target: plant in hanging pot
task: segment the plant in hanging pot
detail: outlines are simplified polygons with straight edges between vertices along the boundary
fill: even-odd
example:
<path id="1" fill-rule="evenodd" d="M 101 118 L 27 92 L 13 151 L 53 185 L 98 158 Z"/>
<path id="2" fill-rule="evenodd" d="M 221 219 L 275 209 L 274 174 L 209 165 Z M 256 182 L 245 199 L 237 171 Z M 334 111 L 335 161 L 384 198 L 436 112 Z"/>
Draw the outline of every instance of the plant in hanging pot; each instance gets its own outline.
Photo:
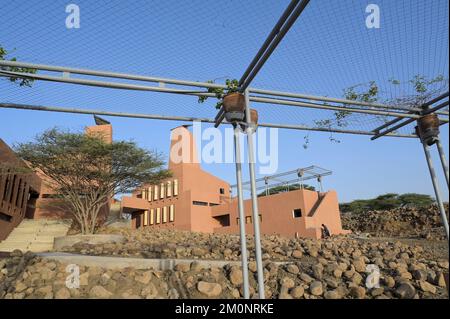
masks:
<path id="1" fill-rule="evenodd" d="M 219 109 L 223 106 L 225 113 L 225 117 L 227 121 L 231 122 L 242 121 L 245 116 L 245 98 L 243 94 L 238 91 L 238 80 L 234 79 L 233 80 L 227 79 L 226 84 L 227 88 L 208 88 L 208 93 L 214 93 L 218 101 L 216 104 L 216 109 Z M 198 100 L 199 103 L 203 103 L 209 98 L 205 96 L 200 96 Z M 212 81 L 206 81 L 209 83 L 215 83 Z"/>

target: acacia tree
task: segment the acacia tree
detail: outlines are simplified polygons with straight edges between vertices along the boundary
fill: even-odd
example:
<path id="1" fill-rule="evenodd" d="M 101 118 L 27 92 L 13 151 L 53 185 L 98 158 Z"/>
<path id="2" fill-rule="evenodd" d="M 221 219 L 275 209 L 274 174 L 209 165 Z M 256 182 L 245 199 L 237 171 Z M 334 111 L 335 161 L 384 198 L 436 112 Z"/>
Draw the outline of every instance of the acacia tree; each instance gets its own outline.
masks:
<path id="1" fill-rule="evenodd" d="M 137 147 L 134 142 L 118 141 L 106 143 L 98 136 L 91 136 L 81 133 L 73 133 L 52 129 L 36 137 L 35 141 L 16 145 L 15 149 L 19 156 L 30 163 L 32 168 L 42 172 L 49 178 L 47 182 L 57 195 L 59 204 L 65 207 L 73 216 L 78 223 L 82 234 L 91 234 L 95 232 L 99 213 L 108 202 L 110 198 L 116 194 L 129 192 L 144 183 L 157 183 L 171 175 L 169 171 L 163 168 L 163 162 L 160 154 Z"/>
<path id="2" fill-rule="evenodd" d="M 36 74 L 38 70 L 30 68 L 10 67 L 0 67 L 0 71 L 3 70 L 12 72 L 16 72 L 27 73 Z M 9 77 L 9 81 L 14 82 L 12 83 L 17 83 L 21 86 L 26 86 L 31 87 L 34 80 L 32 79 L 21 78 L 13 77 Z M 6 60 L 11 53 L 12 52 L 8 51 L 0 44 L 0 60 Z M 16 57 L 11 57 L 13 58 L 9 58 L 10 61 L 17 61 Z"/>

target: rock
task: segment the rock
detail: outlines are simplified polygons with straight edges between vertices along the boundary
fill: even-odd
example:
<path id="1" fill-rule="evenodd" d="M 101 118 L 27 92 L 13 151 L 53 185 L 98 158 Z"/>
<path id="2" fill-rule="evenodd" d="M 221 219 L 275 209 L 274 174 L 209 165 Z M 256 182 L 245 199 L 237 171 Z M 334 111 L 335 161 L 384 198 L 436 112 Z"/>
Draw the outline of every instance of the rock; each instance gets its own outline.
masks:
<path id="1" fill-rule="evenodd" d="M 423 270 L 414 270 L 412 274 L 413 278 L 417 280 L 426 280 L 428 276 L 427 272 Z"/>
<path id="2" fill-rule="evenodd" d="M 282 287 L 284 287 L 288 289 L 293 288 L 295 285 L 295 281 L 289 277 L 285 277 L 280 280 L 280 285 L 281 283 Z"/>
<path id="3" fill-rule="evenodd" d="M 336 289 L 334 290 L 330 290 L 325 292 L 324 297 L 326 299 L 340 299 L 341 297 L 340 292 Z"/>
<path id="4" fill-rule="evenodd" d="M 194 272 L 199 272 L 203 270 L 203 267 L 199 262 L 195 261 L 191 263 L 190 270 Z"/>
<path id="5" fill-rule="evenodd" d="M 26 285 L 22 282 L 18 282 L 17 284 L 16 282 L 15 291 L 16 293 L 20 293 L 24 291 L 28 288 L 27 285 Z"/>
<path id="6" fill-rule="evenodd" d="M 152 276 L 152 272 L 150 271 L 145 271 L 141 276 L 137 276 L 135 277 L 135 281 L 139 282 L 145 285 L 149 283 L 151 280 Z"/>
<path id="7" fill-rule="evenodd" d="M 286 271 L 292 274 L 296 274 L 295 275 L 299 273 L 299 269 L 298 266 L 297 266 L 293 264 L 289 264 L 287 267 Z"/>
<path id="8" fill-rule="evenodd" d="M 355 271 L 360 272 L 365 272 L 366 270 L 366 266 L 365 262 L 363 258 L 360 257 L 352 261 L 354 262 L 352 263 L 355 268 Z"/>
<path id="9" fill-rule="evenodd" d="M 175 270 L 178 271 L 185 272 L 183 273 L 190 271 L 191 267 L 191 265 L 187 263 L 180 263 L 175 266 Z"/>
<path id="10" fill-rule="evenodd" d="M 22 251 L 18 249 L 13 250 L 10 254 L 10 257 L 22 257 L 23 255 Z"/>
<path id="11" fill-rule="evenodd" d="M 55 294 L 55 299 L 69 299 L 71 296 L 70 291 L 66 288 L 60 288 Z"/>
<path id="12" fill-rule="evenodd" d="M 410 299 L 414 298 L 416 291 L 414 287 L 411 283 L 407 282 L 403 282 L 395 291 L 396 294 L 399 298 L 404 299 Z"/>
<path id="13" fill-rule="evenodd" d="M 319 280 L 321 280 L 323 277 L 323 271 L 324 269 L 322 264 L 315 264 L 312 268 L 314 277 Z"/>
<path id="14" fill-rule="evenodd" d="M 141 296 L 147 299 L 153 299 L 157 297 L 158 295 L 158 291 L 154 284 L 151 282 L 143 288 L 141 292 Z"/>
<path id="15" fill-rule="evenodd" d="M 420 280 L 419 283 L 420 289 L 424 292 L 428 292 L 432 294 L 435 294 L 436 292 L 436 287 L 433 285 L 423 280 Z"/>
<path id="16" fill-rule="evenodd" d="M 438 285 L 440 287 L 446 287 L 446 285 L 445 278 L 443 273 L 438 273 L 436 277 L 436 285 Z"/>
<path id="17" fill-rule="evenodd" d="M 315 281 L 311 283 L 309 289 L 311 294 L 315 296 L 319 296 L 323 294 L 323 287 L 321 282 L 319 281 Z"/>
<path id="18" fill-rule="evenodd" d="M 302 251 L 298 250 L 294 250 L 292 253 L 292 257 L 297 258 L 295 259 L 299 259 L 302 258 L 303 254 Z"/>
<path id="19" fill-rule="evenodd" d="M 222 292 L 222 288 L 220 284 L 216 283 L 211 283 L 203 281 L 200 281 L 197 285 L 197 287 L 198 291 L 208 297 L 215 297 L 219 296 Z"/>
<path id="20" fill-rule="evenodd" d="M 384 281 L 385 285 L 389 288 L 393 288 L 395 286 L 395 282 L 394 278 L 390 276 L 386 276 L 383 281 Z"/>
<path id="21" fill-rule="evenodd" d="M 358 272 L 354 272 L 354 273 L 351 279 L 351 282 L 356 285 L 360 285 L 363 279 L 363 278 Z"/>
<path id="22" fill-rule="evenodd" d="M 257 265 L 255 261 L 251 261 L 248 263 L 248 267 L 251 272 L 256 273 L 257 271 Z"/>
<path id="23" fill-rule="evenodd" d="M 90 273 L 86 272 L 82 274 L 81 274 L 79 278 L 80 282 L 80 286 L 87 286 L 89 283 L 89 274 Z"/>
<path id="24" fill-rule="evenodd" d="M 366 295 L 366 289 L 360 286 L 355 286 L 350 288 L 350 294 L 353 298 L 360 299 L 364 299 Z"/>
<path id="25" fill-rule="evenodd" d="M 338 268 L 333 270 L 333 275 L 334 277 L 339 279 L 340 278 L 342 277 L 342 273 L 343 273 L 341 269 Z"/>
<path id="26" fill-rule="evenodd" d="M 306 283 L 311 283 L 314 279 L 309 276 L 309 275 L 305 273 L 301 273 L 300 275 L 300 279 Z"/>
<path id="27" fill-rule="evenodd" d="M 106 299 L 111 297 L 112 295 L 113 294 L 101 286 L 97 286 L 99 285 L 95 286 L 89 291 L 89 296 L 90 298 L 99 299 Z"/>
<path id="28" fill-rule="evenodd" d="M 374 298 L 375 297 L 382 295 L 384 292 L 384 288 L 382 287 L 378 287 L 380 288 L 375 288 L 371 290 L 371 294 Z"/>
<path id="29" fill-rule="evenodd" d="M 293 298 L 297 299 L 301 298 L 304 294 L 304 288 L 302 286 L 298 286 L 294 288 L 293 288 L 290 293 Z"/>
<path id="30" fill-rule="evenodd" d="M 205 257 L 203 256 L 207 254 L 207 253 L 206 249 L 201 248 L 197 247 L 196 247 L 192 249 L 191 254 L 194 256 L 201 257 Z"/>
<path id="31" fill-rule="evenodd" d="M 235 286 L 238 286 L 242 284 L 243 282 L 243 275 L 241 270 L 236 268 L 232 268 L 231 272 L 230 270 L 229 278 L 230 282 Z"/>

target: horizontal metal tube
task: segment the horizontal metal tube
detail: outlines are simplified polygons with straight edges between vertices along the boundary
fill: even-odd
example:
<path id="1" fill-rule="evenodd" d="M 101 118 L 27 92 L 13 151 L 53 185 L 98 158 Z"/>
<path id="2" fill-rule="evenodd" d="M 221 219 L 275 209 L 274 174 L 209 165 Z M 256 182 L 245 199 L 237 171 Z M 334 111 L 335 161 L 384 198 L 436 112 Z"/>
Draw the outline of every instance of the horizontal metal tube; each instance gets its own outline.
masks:
<path id="1" fill-rule="evenodd" d="M 74 74 L 78 74 L 105 77 L 125 79 L 132 80 L 153 82 L 158 83 L 162 82 L 163 83 L 173 84 L 187 86 L 210 88 L 226 88 L 226 85 L 212 83 L 180 80 L 156 77 L 137 75 L 106 71 L 94 70 L 48 65 L 14 61 L 0 60 L 0 66 L 17 67 L 59 72 L 66 72 Z"/>
<path id="2" fill-rule="evenodd" d="M 131 113 L 115 112 L 95 110 L 85 109 L 63 108 L 59 107 L 47 106 L 30 105 L 11 103 L 0 103 L 0 107 L 5 108 L 9 108 L 27 110 L 47 111 L 67 113 L 85 114 L 94 115 L 94 114 L 108 116 L 150 119 L 165 120 L 182 121 L 199 121 L 207 123 L 215 123 L 215 119 L 205 118 L 186 117 L 176 116 L 169 116 Z M 299 125 L 290 125 L 270 123 L 261 123 L 257 126 L 264 127 L 301 130 L 310 131 L 328 132 L 348 134 L 367 135 L 374 135 L 374 132 L 347 130 L 311 127 Z M 418 137 L 415 135 L 389 134 L 387 136 L 395 137 L 416 138 Z M 224 124 L 232 124 L 225 121 Z"/>
<path id="3" fill-rule="evenodd" d="M 366 135 L 370 136 L 375 135 L 375 133 L 366 131 L 350 130 L 338 129 L 334 129 L 315 127 L 308 127 L 300 125 L 279 124 L 265 123 L 261 123 L 257 126 L 264 127 L 269 127 L 287 129 L 291 129 L 311 131 L 315 131 L 333 133 L 351 134 L 360 135 Z M 396 137 L 411 138 L 417 138 L 418 136 L 414 134 L 409 135 L 407 134 L 387 134 L 386 136 Z"/>
<path id="4" fill-rule="evenodd" d="M 185 90 L 175 89 L 160 87 L 156 87 L 132 84 L 93 80 L 76 78 L 58 77 L 46 75 L 40 75 L 25 73 L 6 71 L 0 70 L 0 75 L 5 75 L 9 77 L 15 77 L 56 82 L 85 85 L 90 86 L 109 88 L 118 89 L 122 89 L 142 91 L 148 91 L 169 93 L 189 95 L 200 96 L 215 97 L 215 93 L 204 93 Z"/>
<path id="5" fill-rule="evenodd" d="M 157 83 L 165 83 L 179 85 L 210 88 L 220 88 L 227 89 L 226 85 L 211 83 L 191 81 L 145 76 L 113 72 L 84 69 L 33 63 L 13 61 L 0 60 L 0 66 L 17 67 L 59 72 L 66 72 L 74 74 L 78 74 L 105 77 L 124 79 L 130 80 L 145 81 Z M 342 99 L 333 98 L 285 92 L 259 89 L 255 88 L 248 88 L 251 93 L 297 98 L 301 98 L 311 100 L 323 101 L 365 106 L 379 108 L 396 109 L 397 107 L 379 104 L 367 103 Z M 216 95 L 204 93 L 206 94 L 201 96 L 213 97 Z M 24 73 L 14 73 L 14 76 L 19 77 Z M 4 70 L 1 72 L 10 72 L 5 70 Z M 416 109 L 407 109 L 411 111 Z M 400 109 L 405 109 L 401 107 Z"/>
<path id="6" fill-rule="evenodd" d="M 284 100 L 268 98 L 255 97 L 251 97 L 250 100 L 256 102 L 277 104 L 306 107 L 313 108 L 330 110 L 341 111 L 346 111 L 355 113 L 359 113 L 381 115 L 397 117 L 412 118 L 416 119 L 420 117 L 419 115 L 410 114 L 404 113 L 392 112 L 376 110 L 347 108 L 339 106 L 322 105 L 309 103 L 305 102 Z"/>
<path id="7" fill-rule="evenodd" d="M 215 93 L 202 93 L 185 90 L 156 87 L 124 83 L 120 83 L 83 79 L 59 77 L 44 75 L 6 71 L 0 70 L 0 75 L 19 77 L 42 80 L 67 83 L 109 88 L 145 91 L 161 92 L 177 94 L 200 96 L 215 97 Z M 250 97 L 250 100 L 256 102 L 277 104 L 299 106 L 322 109 L 352 112 L 370 114 L 415 118 L 419 118 L 421 116 L 416 115 L 383 111 L 359 109 L 348 109 L 343 107 L 314 104 L 303 102 L 266 98 L 254 97 Z"/>
<path id="8" fill-rule="evenodd" d="M 331 102 L 338 103 L 353 105 L 366 106 L 376 108 L 411 111 L 412 110 L 417 111 L 421 111 L 421 108 L 412 108 L 397 106 L 391 106 L 382 104 L 374 103 L 369 103 L 338 98 L 334 98 L 319 96 L 315 96 L 303 94 L 286 92 L 250 88 L 249 91 L 252 93 L 260 94 L 277 96 L 293 98 L 298 98 L 310 100 Z"/>
<path id="9" fill-rule="evenodd" d="M 449 96 L 449 92 L 447 92 L 423 104 L 423 108 L 420 108 L 418 112 L 422 113 L 423 109 Z M 378 132 L 383 129 L 392 125 L 400 121 L 403 118 L 397 118 L 384 124 L 380 126 L 373 130 L 374 132 Z M 449 114 L 446 112 L 436 112 L 436 114 Z"/>

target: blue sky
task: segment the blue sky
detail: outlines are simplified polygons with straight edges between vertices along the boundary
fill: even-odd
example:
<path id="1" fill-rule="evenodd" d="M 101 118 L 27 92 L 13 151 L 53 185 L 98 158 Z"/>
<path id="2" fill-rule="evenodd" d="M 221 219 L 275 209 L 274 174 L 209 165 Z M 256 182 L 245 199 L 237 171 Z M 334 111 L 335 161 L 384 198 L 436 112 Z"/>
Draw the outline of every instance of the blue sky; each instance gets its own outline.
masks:
<path id="1" fill-rule="evenodd" d="M 227 77 L 239 78 L 289 1 L 197 1 L 187 2 L 173 1 L 41 1 L 1 1 L 0 44 L 7 48 L 16 48 L 13 55 L 24 61 L 202 81 Z M 316 0 L 311 3 L 255 80 L 254 86 L 258 87 L 341 97 L 343 88 L 375 79 L 380 84 L 384 97 L 397 97 L 411 93 L 409 87 L 391 88 L 386 83 L 392 76 L 405 82 L 417 73 L 432 77 L 442 74 L 448 79 L 448 2 L 439 0 L 423 1 L 367 1 L 347 0 L 332 2 Z M 302 147 L 304 131 L 279 130 L 279 172 L 313 164 L 332 170 L 333 175 L 324 179 L 324 187 L 337 190 L 341 201 L 371 197 L 388 192 L 416 192 L 434 195 L 421 145 L 416 140 L 388 138 L 372 141 L 366 136 L 336 135 L 342 143 L 331 143 L 326 133 L 310 133 L 310 147 L 306 150 Z M 106 110 L 175 115 L 214 116 L 213 100 L 201 105 L 192 97 L 133 92 L 36 82 L 32 88 L 20 88 L 0 79 L 0 97 L 1 101 Z M 93 123 L 92 116 L 0 109 L 0 137 L 8 143 L 24 142 L 46 129 L 56 126 L 77 130 Z M 114 139 L 134 139 L 140 146 L 168 153 L 169 129 L 183 123 L 117 118 L 108 118 L 114 126 Z M 330 115 L 325 111 L 313 111 L 283 106 L 255 105 L 263 122 L 313 125 L 313 121 Z M 364 26 L 365 8 L 368 3 L 379 4 L 381 11 L 381 29 L 369 30 Z M 81 11 L 81 28 L 76 30 L 65 29 L 65 6 L 69 3 L 79 4 Z M 203 167 L 233 184 L 235 180 L 233 164 L 212 164 Z M 353 129 L 373 129 L 381 122 L 369 116 L 360 115 L 351 118 L 350 125 Z M 448 157 L 448 124 L 441 134 Z M 442 182 L 443 177 L 437 155 L 433 152 L 436 167 Z M 441 182 L 444 198 L 448 199 L 448 188 Z M 413 127 L 408 127 L 401 132 L 408 133 Z"/>

